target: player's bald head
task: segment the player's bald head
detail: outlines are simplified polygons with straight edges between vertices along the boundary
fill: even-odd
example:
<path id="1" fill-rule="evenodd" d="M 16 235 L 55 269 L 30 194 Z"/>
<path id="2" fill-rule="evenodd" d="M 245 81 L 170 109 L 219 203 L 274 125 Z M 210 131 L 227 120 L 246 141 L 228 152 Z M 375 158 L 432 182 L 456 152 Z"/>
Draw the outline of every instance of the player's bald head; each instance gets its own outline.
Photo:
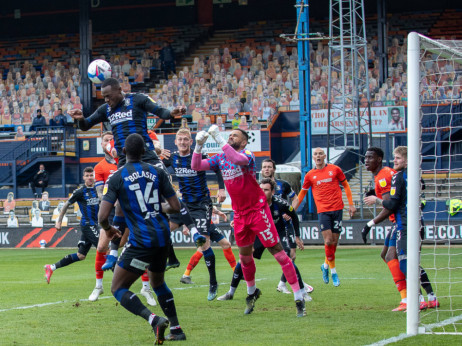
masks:
<path id="1" fill-rule="evenodd" d="M 322 148 L 318 147 L 316 148 L 315 148 L 313 152 L 319 155 L 325 155 L 325 152 Z"/>

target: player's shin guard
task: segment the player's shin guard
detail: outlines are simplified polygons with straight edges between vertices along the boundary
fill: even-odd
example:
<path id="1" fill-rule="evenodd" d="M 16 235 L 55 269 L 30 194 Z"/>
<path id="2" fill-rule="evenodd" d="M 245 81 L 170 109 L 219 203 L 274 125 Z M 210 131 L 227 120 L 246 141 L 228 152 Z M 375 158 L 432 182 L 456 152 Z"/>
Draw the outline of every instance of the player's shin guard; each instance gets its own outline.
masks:
<path id="1" fill-rule="evenodd" d="M 80 260 L 77 254 L 78 253 L 73 253 L 66 256 L 56 263 L 55 262 L 56 269 L 63 267 L 64 267 Z"/>
<path id="2" fill-rule="evenodd" d="M 427 294 L 427 295 L 434 294 L 431 283 L 425 270 L 423 269 L 425 268 L 420 267 L 420 277 L 421 285 L 425 290 Z"/>
<path id="3" fill-rule="evenodd" d="M 229 249 L 223 249 L 223 252 L 226 259 L 233 270 L 236 266 L 236 259 L 232 250 L 232 248 L 227 248 Z"/>
<path id="4" fill-rule="evenodd" d="M 300 286 L 299 284 L 294 266 L 292 262 L 285 252 L 282 249 L 281 251 L 275 254 L 274 256 L 275 258 L 281 266 L 282 270 L 294 293 L 298 292 L 300 290 Z"/>
<path id="5" fill-rule="evenodd" d="M 120 303 L 123 307 L 129 311 L 134 314 L 142 317 L 148 321 L 151 314 L 151 312 L 141 301 L 136 294 L 132 292 L 125 288 L 121 288 L 114 292 L 114 296 Z"/>
<path id="6" fill-rule="evenodd" d="M 234 271 L 230 287 L 237 288 L 239 284 L 243 277 L 243 274 L 241 264 L 242 263 L 238 262 L 234 270 Z"/>
<path id="7" fill-rule="evenodd" d="M 104 272 L 103 271 L 101 268 L 102 266 L 105 262 L 105 253 L 102 253 L 98 251 L 96 251 L 95 264 L 96 279 L 103 279 Z"/>
<path id="8" fill-rule="evenodd" d="M 192 271 L 199 262 L 202 257 L 203 257 L 203 253 L 200 251 L 196 251 L 191 257 L 186 269 L 184 273 L 185 276 L 190 276 L 191 271 Z"/>
<path id="9" fill-rule="evenodd" d="M 217 283 L 216 279 L 215 262 L 215 256 L 213 251 L 211 247 L 205 251 L 203 252 L 204 258 L 207 268 L 209 272 L 210 280 L 210 285 L 216 285 Z"/>
<path id="10" fill-rule="evenodd" d="M 255 285 L 255 276 L 256 268 L 254 260 L 252 255 L 248 256 L 239 254 L 240 260 L 243 276 L 246 282 L 248 287 L 256 286 Z"/>
<path id="11" fill-rule="evenodd" d="M 153 289 L 156 294 L 158 299 L 160 307 L 161 305 L 162 310 L 169 320 L 172 327 L 173 326 L 178 326 L 179 324 L 177 316 L 176 309 L 172 292 L 168 287 L 165 282 L 163 284 Z"/>
<path id="12" fill-rule="evenodd" d="M 404 274 L 400 269 L 400 264 L 398 260 L 399 259 L 393 259 L 387 263 L 388 266 L 393 278 L 393 280 L 397 288 L 400 293 L 404 290 L 406 290 L 406 278 Z M 406 297 L 401 297 L 404 298 Z"/>

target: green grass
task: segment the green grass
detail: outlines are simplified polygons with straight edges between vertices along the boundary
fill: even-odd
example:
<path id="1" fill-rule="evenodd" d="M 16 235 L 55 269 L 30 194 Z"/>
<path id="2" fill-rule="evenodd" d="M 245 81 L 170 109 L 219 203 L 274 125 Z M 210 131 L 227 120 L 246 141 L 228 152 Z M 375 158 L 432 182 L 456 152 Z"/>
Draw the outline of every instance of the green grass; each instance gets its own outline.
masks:
<path id="1" fill-rule="evenodd" d="M 406 314 L 390 312 L 400 301 L 387 267 L 379 257 L 380 247 L 339 248 L 336 257 L 341 286 L 337 288 L 322 282 L 320 267 L 324 256 L 321 247 L 298 252 L 296 262 L 306 282 L 314 286 L 313 301 L 307 304 L 308 317 L 296 318 L 292 295 L 281 294 L 275 290 L 281 274 L 279 264 L 266 252 L 261 261 L 257 261 L 257 284 L 263 293 L 251 315 L 244 315 L 246 289 L 243 281 L 232 301 L 207 301 L 208 273 L 202 260 L 192 273 L 193 285 L 180 284 L 179 280 L 193 251 L 176 249 L 181 263 L 180 269 L 172 269 L 166 273 L 166 282 L 173 292 L 180 322 L 187 335 L 188 344 L 262 345 L 275 344 L 300 345 L 359 345 L 370 344 L 405 332 Z M 0 345 L 129 345 L 152 344 L 153 336 L 147 322 L 125 310 L 110 294 L 111 272 L 105 274 L 103 299 L 93 303 L 86 301 L 94 286 L 94 248 L 85 261 L 57 270 L 48 286 L 43 276 L 43 264 L 55 262 L 74 250 L 64 249 L 1 249 L 0 254 Z M 461 345 L 462 336 L 422 335 L 400 341 L 398 345 L 431 344 Z M 232 273 L 220 249 L 215 248 L 220 296 L 227 291 Z M 462 300 L 441 297 L 442 309 L 452 304 L 454 308 L 461 308 Z M 424 323 L 436 323 L 437 313 L 422 314 Z M 450 289 L 446 284 L 437 283 L 438 292 L 447 295 Z M 462 281 L 461 270 L 451 272 L 452 280 Z M 438 282 L 443 282 L 449 271 L 440 271 L 437 276 Z M 433 258 L 425 256 L 423 266 L 433 267 Z M 131 289 L 137 293 L 141 290 L 141 283 L 137 281 Z M 447 255 L 437 257 L 438 264 L 447 263 Z M 24 309 L 15 308 L 47 303 L 53 304 Z M 451 316 L 448 312 L 440 312 L 439 321 Z M 452 286 L 452 292 L 461 292 L 462 286 Z M 151 311 L 164 315 L 157 305 Z M 430 280 L 434 279 L 436 272 L 429 270 Z M 448 250 L 440 250 L 443 255 Z"/>

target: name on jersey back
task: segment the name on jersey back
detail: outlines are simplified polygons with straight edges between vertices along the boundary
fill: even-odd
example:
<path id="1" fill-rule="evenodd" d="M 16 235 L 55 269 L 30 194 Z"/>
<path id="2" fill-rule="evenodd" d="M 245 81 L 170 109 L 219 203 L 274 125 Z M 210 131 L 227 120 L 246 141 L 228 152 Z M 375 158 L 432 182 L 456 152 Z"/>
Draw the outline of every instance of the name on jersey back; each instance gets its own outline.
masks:
<path id="1" fill-rule="evenodd" d="M 127 181 L 133 182 L 138 179 L 142 177 L 142 178 L 146 178 L 152 180 L 150 181 L 155 181 L 156 179 L 156 175 L 155 175 L 150 172 L 145 171 L 141 171 L 141 173 L 139 172 L 135 172 L 130 175 L 126 177 L 124 177 L 124 180 Z"/>

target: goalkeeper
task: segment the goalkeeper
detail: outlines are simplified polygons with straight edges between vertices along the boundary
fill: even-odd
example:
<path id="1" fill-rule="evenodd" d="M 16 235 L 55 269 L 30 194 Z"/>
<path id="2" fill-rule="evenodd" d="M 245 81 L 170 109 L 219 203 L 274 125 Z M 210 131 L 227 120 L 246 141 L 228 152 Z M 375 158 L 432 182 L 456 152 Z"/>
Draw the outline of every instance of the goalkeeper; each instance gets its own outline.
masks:
<path id="1" fill-rule="evenodd" d="M 258 236 L 262 244 L 267 248 L 281 266 L 282 270 L 293 290 L 297 311 L 297 316 L 301 317 L 305 315 L 305 303 L 303 297 L 303 292 L 300 288 L 293 263 L 284 251 L 280 242 L 279 237 L 271 216 L 271 212 L 267 202 L 266 197 L 256 180 L 256 164 L 254 154 L 245 148 L 248 142 L 248 135 L 246 131 L 238 129 L 232 131 L 227 142 L 221 137 L 218 126 L 214 125 L 207 132 L 203 131 L 199 132 L 196 137 L 196 145 L 191 164 L 191 168 L 197 171 L 220 169 L 228 192 L 231 198 L 234 215 L 235 237 L 239 250 L 240 261 L 247 286 L 248 295 L 246 299 L 247 307 L 244 314 L 249 314 L 253 311 L 256 301 L 262 293 L 255 285 L 255 276 L 256 268 L 252 253 L 255 236 Z M 209 134 L 213 137 L 217 144 L 222 148 L 223 152 L 207 159 L 202 159 L 201 149 Z"/>
<path id="2" fill-rule="evenodd" d="M 383 209 L 377 217 L 367 223 L 362 232 L 367 234 L 374 225 L 383 221 L 389 216 L 394 215 L 397 227 L 397 255 L 399 262 L 399 267 L 402 273 L 406 276 L 407 272 L 407 147 L 400 146 L 394 149 L 394 168 L 397 172 L 392 178 L 390 193 L 390 198 L 382 201 Z M 428 297 L 428 303 L 421 297 L 420 309 L 433 308 L 440 306 L 433 291 L 432 286 L 424 269 L 420 267 L 421 271 L 420 275 L 422 287 L 426 290 Z"/>

